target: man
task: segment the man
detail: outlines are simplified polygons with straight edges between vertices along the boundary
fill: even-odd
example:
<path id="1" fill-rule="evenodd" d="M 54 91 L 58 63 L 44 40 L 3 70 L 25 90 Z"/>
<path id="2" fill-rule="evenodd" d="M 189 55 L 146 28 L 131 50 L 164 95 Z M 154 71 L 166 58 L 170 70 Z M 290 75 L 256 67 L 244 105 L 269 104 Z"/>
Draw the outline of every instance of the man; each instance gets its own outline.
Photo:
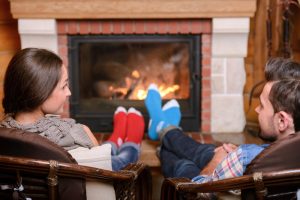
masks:
<path id="1" fill-rule="evenodd" d="M 161 98 L 155 85 L 150 85 L 145 103 L 151 118 L 149 125 L 149 137 L 153 139 L 161 138 L 160 158 L 163 174 L 167 177 L 185 177 L 190 178 L 195 182 L 201 183 L 244 175 L 243 174 L 247 166 L 259 153 L 265 149 L 268 145 L 245 144 L 237 146 L 230 144 L 224 144 L 217 148 L 213 145 L 209 144 L 199 144 L 189 137 L 185 135 L 179 127 L 180 115 L 179 104 L 174 100 L 169 101 L 161 109 Z M 285 59 L 277 58 L 269 61 L 266 66 L 265 75 L 267 81 L 260 96 L 260 104 L 256 109 L 261 130 L 260 136 L 266 140 L 273 141 L 284 138 L 293 133 L 300 130 L 300 78 L 300 64 Z"/>

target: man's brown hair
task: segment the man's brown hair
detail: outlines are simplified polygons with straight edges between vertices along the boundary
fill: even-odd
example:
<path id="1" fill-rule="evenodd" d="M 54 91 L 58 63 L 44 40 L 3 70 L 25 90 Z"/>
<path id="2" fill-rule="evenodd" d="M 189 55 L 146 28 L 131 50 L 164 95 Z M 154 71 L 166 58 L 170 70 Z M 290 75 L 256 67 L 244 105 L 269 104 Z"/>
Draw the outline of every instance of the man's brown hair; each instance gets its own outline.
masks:
<path id="1" fill-rule="evenodd" d="M 275 113 L 280 111 L 284 111 L 292 116 L 294 124 L 295 132 L 300 131 L 300 80 L 296 79 L 286 79 L 284 80 L 276 81 L 273 85 L 270 92 L 269 97 L 269 99 L 273 107 Z"/>

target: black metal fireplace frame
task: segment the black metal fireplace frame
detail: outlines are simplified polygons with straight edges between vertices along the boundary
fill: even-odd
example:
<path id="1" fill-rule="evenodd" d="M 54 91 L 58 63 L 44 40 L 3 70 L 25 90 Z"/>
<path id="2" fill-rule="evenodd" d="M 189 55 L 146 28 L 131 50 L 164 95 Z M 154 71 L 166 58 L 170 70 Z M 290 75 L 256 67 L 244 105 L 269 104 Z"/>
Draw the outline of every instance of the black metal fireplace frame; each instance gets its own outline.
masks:
<path id="1" fill-rule="evenodd" d="M 88 42 L 92 42 L 92 43 L 101 41 L 110 42 L 122 41 L 135 42 L 176 42 L 183 41 L 189 43 L 190 58 L 189 62 L 190 74 L 190 98 L 186 100 L 177 100 L 181 106 L 182 118 L 180 125 L 185 131 L 199 131 L 201 124 L 201 81 L 201 62 L 202 57 L 201 50 L 201 35 L 187 35 L 181 34 L 179 35 L 77 35 L 73 36 L 73 35 L 68 36 L 68 49 L 69 69 L 70 87 L 72 94 L 70 98 L 70 116 L 75 119 L 80 123 L 88 125 L 92 130 L 94 132 L 112 132 L 113 114 L 113 110 L 108 113 L 87 112 L 83 110 L 80 104 L 79 81 L 79 45 Z M 142 111 L 146 124 L 148 123 L 149 117 L 145 107 L 143 101 L 133 100 L 135 101 L 131 101 L 137 108 Z M 115 102 L 116 105 L 127 105 L 128 102 L 121 101 L 119 102 Z"/>

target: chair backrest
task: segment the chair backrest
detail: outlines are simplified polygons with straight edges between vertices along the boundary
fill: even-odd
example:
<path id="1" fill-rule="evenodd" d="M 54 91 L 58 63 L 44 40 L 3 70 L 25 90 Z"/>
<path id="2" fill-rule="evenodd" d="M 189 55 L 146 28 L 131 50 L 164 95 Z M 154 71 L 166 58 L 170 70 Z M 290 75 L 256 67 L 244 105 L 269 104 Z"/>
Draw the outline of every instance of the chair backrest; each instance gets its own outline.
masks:
<path id="1" fill-rule="evenodd" d="M 258 155 L 247 167 L 245 174 L 252 174 L 255 172 L 267 172 L 287 170 L 296 169 L 300 169 L 300 153 L 298 153 L 300 150 L 300 133 L 290 135 L 283 139 L 277 141 L 273 143 L 267 148 Z M 264 191 L 267 189 L 269 196 L 273 195 L 280 196 L 280 198 L 285 198 L 284 195 L 291 196 L 289 195 L 295 196 L 298 188 L 300 188 L 299 182 L 294 184 L 292 182 L 288 185 L 283 185 L 266 188 L 262 187 L 261 190 Z M 243 190 L 242 195 L 243 199 L 256 199 L 255 195 L 254 190 Z"/>
<path id="2" fill-rule="evenodd" d="M 45 138 L 35 133 L 27 132 L 20 130 L 16 129 L 4 128 L 0 128 L 0 153 L 3 155 L 20 157 L 24 157 L 40 159 L 47 160 L 56 160 L 60 162 L 73 163 L 77 163 L 76 161 L 66 150 Z"/>
<path id="3" fill-rule="evenodd" d="M 78 164 L 77 163 L 68 152 L 61 147 L 57 145 L 45 138 L 34 133 L 26 132 L 21 130 L 4 128 L 0 128 L 0 154 L 7 156 L 22 157 L 35 159 L 46 160 L 55 160 L 61 162 L 67 163 Z M 58 195 L 60 199 L 86 199 L 85 186 L 85 180 L 79 177 L 75 178 L 70 178 L 66 177 L 60 180 L 58 190 Z M 40 190 L 30 190 L 31 195 L 39 195 L 43 196 L 45 191 L 42 187 Z M 6 173 L 1 173 L 0 176 L 4 180 L 3 178 L 6 177 Z M 2 191 L 3 194 L 10 191 Z M 19 181 L 14 178 L 14 180 Z"/>

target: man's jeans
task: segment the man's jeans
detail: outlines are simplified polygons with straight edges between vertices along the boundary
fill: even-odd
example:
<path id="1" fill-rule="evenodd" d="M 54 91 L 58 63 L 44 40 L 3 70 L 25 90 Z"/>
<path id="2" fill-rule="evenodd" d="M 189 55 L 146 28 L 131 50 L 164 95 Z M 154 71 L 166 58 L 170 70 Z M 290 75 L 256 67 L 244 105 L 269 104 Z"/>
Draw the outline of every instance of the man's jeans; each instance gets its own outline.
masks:
<path id="1" fill-rule="evenodd" d="M 133 163 L 137 161 L 139 157 L 140 153 L 140 147 L 136 144 L 132 142 L 127 142 L 123 143 L 118 149 L 116 146 L 113 142 L 106 142 L 109 143 L 112 145 L 112 158 L 111 156 L 112 162 L 112 169 L 113 171 L 117 171 L 122 169 L 130 163 Z"/>
<path id="2" fill-rule="evenodd" d="M 197 142 L 188 136 L 183 133 L 179 128 L 175 128 L 170 130 L 163 136 L 162 141 L 160 152 L 160 159 L 161 163 L 162 171 L 165 177 L 185 177 L 191 179 L 200 174 L 201 170 L 205 167 L 212 158 L 214 154 L 215 145 L 209 144 L 201 144 Z"/>

